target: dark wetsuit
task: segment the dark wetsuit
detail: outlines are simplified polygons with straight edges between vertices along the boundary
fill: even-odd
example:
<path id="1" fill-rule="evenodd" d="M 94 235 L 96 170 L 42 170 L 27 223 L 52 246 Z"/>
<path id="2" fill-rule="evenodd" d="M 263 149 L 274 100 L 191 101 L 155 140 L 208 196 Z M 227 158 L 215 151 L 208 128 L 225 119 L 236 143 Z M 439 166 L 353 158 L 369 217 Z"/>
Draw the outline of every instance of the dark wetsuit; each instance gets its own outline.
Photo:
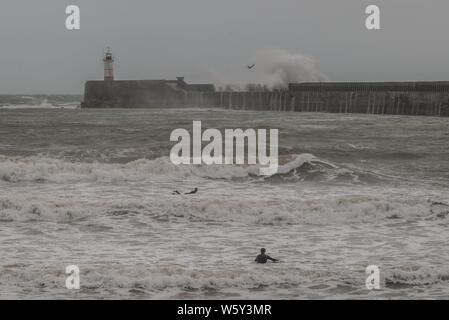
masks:
<path id="1" fill-rule="evenodd" d="M 184 193 L 184 195 L 196 194 L 198 192 L 198 188 L 194 189 L 194 190 L 190 192 Z M 181 193 L 177 190 L 176 190 L 171 194 L 176 195 L 174 194 L 181 195 Z"/>
<path id="2" fill-rule="evenodd" d="M 265 254 L 260 254 L 256 257 L 255 261 L 258 263 L 262 263 L 263 264 L 267 262 L 267 260 L 270 260 L 274 262 L 275 262 L 279 260 L 272 258 L 269 256 Z"/>

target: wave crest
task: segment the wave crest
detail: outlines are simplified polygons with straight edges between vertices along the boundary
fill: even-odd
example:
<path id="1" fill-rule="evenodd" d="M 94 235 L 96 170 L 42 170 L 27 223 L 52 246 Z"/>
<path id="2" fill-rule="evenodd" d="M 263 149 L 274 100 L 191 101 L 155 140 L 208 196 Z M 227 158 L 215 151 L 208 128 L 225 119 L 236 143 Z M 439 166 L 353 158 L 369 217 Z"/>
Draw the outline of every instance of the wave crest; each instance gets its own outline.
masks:
<path id="1" fill-rule="evenodd" d="M 154 178 L 163 178 L 168 181 L 183 179 L 187 177 L 196 177 L 212 179 L 233 179 L 253 177 L 258 177 L 260 165 L 243 166 L 235 165 L 173 165 L 167 156 L 154 159 L 140 159 L 123 164 L 116 163 L 82 162 L 70 162 L 58 159 L 33 156 L 34 157 L 9 157 L 0 155 L 0 181 L 12 183 L 25 182 L 53 182 L 57 183 L 78 182 L 109 182 L 150 180 Z M 327 181 L 339 179 L 352 182 L 370 182 L 385 178 L 380 175 L 362 170 L 340 167 L 328 161 L 320 159 L 311 154 L 301 154 L 281 157 L 277 174 L 270 177 L 261 177 L 267 180 L 280 177 L 285 178 L 299 178 L 299 180 L 323 180 Z"/>

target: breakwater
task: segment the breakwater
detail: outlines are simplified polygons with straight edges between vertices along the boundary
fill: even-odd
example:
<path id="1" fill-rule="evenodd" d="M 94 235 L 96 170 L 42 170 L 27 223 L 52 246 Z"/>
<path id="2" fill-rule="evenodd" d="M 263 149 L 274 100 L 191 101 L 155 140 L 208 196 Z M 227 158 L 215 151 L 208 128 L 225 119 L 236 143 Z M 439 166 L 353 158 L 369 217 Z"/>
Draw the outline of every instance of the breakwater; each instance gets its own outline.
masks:
<path id="1" fill-rule="evenodd" d="M 150 108 L 173 107 L 191 107 L 211 105 L 215 105 L 216 98 L 215 93 L 215 87 L 211 84 L 187 84 L 181 76 L 176 80 L 132 80 L 110 81 L 89 81 L 85 83 L 84 100 L 82 103 L 82 108 Z"/>
<path id="2" fill-rule="evenodd" d="M 84 100 L 82 104 L 82 108 L 119 108 L 202 107 L 216 107 L 245 110 L 267 110 L 276 111 L 383 114 L 405 115 L 449 116 L 449 81 L 433 82 L 386 82 L 364 83 L 360 82 L 348 83 L 339 82 L 305 83 L 295 83 L 289 84 L 288 89 L 265 91 L 216 91 L 212 84 L 187 84 L 181 76 L 175 80 L 143 80 L 121 81 L 88 81 L 85 86 Z"/>
<path id="3" fill-rule="evenodd" d="M 216 105 L 223 108 L 249 110 L 260 110 L 306 112 L 356 113 L 377 114 L 412 115 L 443 116 L 449 116 L 449 82 L 390 82 L 368 83 L 338 83 L 325 82 L 321 83 L 308 83 L 290 84 L 288 89 L 283 90 L 269 91 L 216 92 Z"/>

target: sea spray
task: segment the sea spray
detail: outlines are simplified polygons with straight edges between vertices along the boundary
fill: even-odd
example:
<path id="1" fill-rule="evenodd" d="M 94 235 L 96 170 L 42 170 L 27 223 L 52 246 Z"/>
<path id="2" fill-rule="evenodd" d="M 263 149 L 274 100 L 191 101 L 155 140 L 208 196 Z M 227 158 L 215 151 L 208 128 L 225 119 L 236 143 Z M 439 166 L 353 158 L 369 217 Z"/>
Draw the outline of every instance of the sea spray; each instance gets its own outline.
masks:
<path id="1" fill-rule="evenodd" d="M 319 72 L 316 68 L 314 59 L 307 56 L 295 53 L 290 53 L 281 49 L 267 49 L 261 52 L 260 52 L 256 59 L 262 68 L 264 73 L 262 83 L 272 89 L 276 89 L 287 88 L 289 83 L 314 82 L 320 82 L 328 80 L 327 76 Z"/>

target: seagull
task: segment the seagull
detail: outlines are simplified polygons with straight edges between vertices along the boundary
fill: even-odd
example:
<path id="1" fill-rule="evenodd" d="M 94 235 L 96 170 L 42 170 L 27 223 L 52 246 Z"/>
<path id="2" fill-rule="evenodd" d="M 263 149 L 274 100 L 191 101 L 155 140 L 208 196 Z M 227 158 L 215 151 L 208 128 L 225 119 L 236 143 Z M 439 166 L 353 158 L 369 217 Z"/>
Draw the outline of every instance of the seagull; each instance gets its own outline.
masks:
<path id="1" fill-rule="evenodd" d="M 250 65 L 247 66 L 248 69 L 251 69 L 256 65 L 254 64 Z"/>

